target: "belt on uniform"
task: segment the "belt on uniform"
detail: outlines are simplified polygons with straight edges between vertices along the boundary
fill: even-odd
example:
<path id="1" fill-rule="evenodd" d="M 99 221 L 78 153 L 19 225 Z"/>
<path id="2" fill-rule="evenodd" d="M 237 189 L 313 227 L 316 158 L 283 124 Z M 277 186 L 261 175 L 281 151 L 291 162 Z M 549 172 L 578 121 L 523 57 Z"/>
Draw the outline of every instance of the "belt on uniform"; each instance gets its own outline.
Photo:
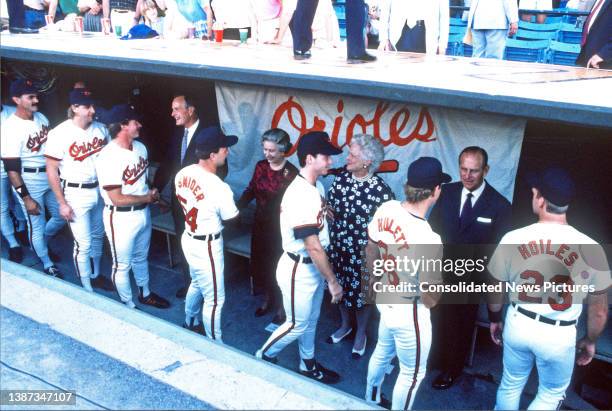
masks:
<path id="1" fill-rule="evenodd" d="M 33 11 L 43 13 L 44 11 L 45 10 L 41 10 L 37 9 L 24 5 L 24 9 L 29 11 Z"/>
<path id="2" fill-rule="evenodd" d="M 120 206 L 106 205 L 104 206 L 112 211 L 124 212 L 141 210 L 146 208 L 148 204 L 139 204 L 141 205 L 131 206 Z"/>
<path id="3" fill-rule="evenodd" d="M 46 172 L 46 167 L 30 168 L 32 167 L 24 167 L 23 166 L 22 171 L 28 173 L 33 173 Z"/>
<path id="4" fill-rule="evenodd" d="M 300 255 L 288 252 L 286 253 L 293 261 L 297 262 L 301 262 L 300 261 L 305 264 L 312 264 L 313 262 L 311 258 L 309 257 L 303 257 Z"/>
<path id="5" fill-rule="evenodd" d="M 208 241 L 219 239 L 221 235 L 221 232 L 219 232 L 215 234 L 199 235 L 192 235 L 191 233 L 187 233 L 190 237 L 197 240 Z"/>
<path id="6" fill-rule="evenodd" d="M 562 320 L 554 320 L 541 315 L 518 306 L 513 301 L 512 306 L 520 313 L 532 319 L 548 324 L 552 325 L 567 326 L 573 325 L 578 321 L 574 320 L 570 321 Z"/>
<path id="7" fill-rule="evenodd" d="M 68 182 L 65 180 L 61 180 L 65 187 L 78 188 L 90 189 L 94 188 L 98 186 L 98 182 L 86 183 L 76 183 Z"/>

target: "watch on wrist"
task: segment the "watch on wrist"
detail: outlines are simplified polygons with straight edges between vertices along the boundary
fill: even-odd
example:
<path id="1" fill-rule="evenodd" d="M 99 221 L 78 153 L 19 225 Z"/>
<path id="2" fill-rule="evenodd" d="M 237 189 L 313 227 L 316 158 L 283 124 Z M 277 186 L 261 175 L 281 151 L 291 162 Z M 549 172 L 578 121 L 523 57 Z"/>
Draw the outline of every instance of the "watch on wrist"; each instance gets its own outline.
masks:
<path id="1" fill-rule="evenodd" d="M 21 186 L 15 188 L 15 190 L 22 199 L 30 195 L 29 194 L 29 193 L 26 186 L 25 185 L 21 185 Z"/>

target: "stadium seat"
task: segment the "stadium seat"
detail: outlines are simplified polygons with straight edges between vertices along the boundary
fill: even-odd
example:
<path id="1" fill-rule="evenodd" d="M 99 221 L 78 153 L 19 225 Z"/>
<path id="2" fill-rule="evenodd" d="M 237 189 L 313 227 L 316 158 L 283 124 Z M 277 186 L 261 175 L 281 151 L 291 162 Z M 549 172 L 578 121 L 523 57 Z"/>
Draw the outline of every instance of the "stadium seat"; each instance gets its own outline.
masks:
<path id="1" fill-rule="evenodd" d="M 582 37 L 582 29 L 575 26 L 574 24 L 565 23 L 561 25 L 559 30 L 557 34 L 556 40 L 561 42 L 566 43 L 580 44 Z"/>
<path id="2" fill-rule="evenodd" d="M 545 62 L 546 51 L 550 40 L 534 40 L 530 41 L 507 38 L 506 41 L 506 48 L 504 54 L 504 59 L 512 61 L 537 62 Z"/>
<path id="3" fill-rule="evenodd" d="M 562 65 L 574 66 L 577 58 L 580 52 L 581 47 L 580 44 L 563 43 L 557 41 L 551 40 L 547 52 L 547 62 L 551 64 Z"/>
<path id="4" fill-rule="evenodd" d="M 519 29 L 513 38 L 525 40 L 549 40 L 554 39 L 558 36 L 556 31 L 534 31 L 522 29 Z"/>
<path id="5" fill-rule="evenodd" d="M 446 52 L 446 55 L 458 56 L 462 56 L 462 43 L 464 35 L 459 33 L 449 34 L 448 45 Z"/>
<path id="6" fill-rule="evenodd" d="M 563 20 L 563 16 L 547 16 L 545 22 L 545 24 L 552 24 L 561 23 Z"/>
<path id="7" fill-rule="evenodd" d="M 450 18 L 450 23 L 449 21 L 450 26 L 461 26 L 466 27 L 467 25 L 467 21 L 462 20 L 461 18 L 457 18 L 453 17 L 454 18 Z"/>
<path id="8" fill-rule="evenodd" d="M 452 24 L 449 28 L 449 33 L 450 35 L 457 34 L 465 35 L 466 31 L 466 26 L 452 26 Z"/>
<path id="9" fill-rule="evenodd" d="M 542 24 L 527 22 L 520 20 L 518 24 L 520 30 L 521 29 L 535 31 L 556 31 L 560 29 L 561 23 L 554 23 L 548 24 L 546 23 Z"/>

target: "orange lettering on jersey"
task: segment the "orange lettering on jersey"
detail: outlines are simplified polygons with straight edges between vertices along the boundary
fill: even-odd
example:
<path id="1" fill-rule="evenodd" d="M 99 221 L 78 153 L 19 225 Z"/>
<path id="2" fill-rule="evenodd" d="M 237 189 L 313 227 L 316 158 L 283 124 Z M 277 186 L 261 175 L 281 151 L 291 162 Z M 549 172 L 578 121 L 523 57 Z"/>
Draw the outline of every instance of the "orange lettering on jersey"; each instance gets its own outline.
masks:
<path id="1" fill-rule="evenodd" d="M 179 180 L 179 188 L 184 188 L 191 191 L 194 196 L 196 201 L 200 201 L 205 198 L 204 194 L 201 192 L 201 188 L 196 179 L 188 176 L 183 176 L 181 180 Z"/>
<path id="2" fill-rule="evenodd" d="M 43 125 L 40 131 L 34 134 L 29 136 L 27 141 L 26 146 L 30 151 L 34 153 L 40 151 L 42 146 L 47 140 L 48 133 L 49 131 L 49 127 Z"/>
<path id="3" fill-rule="evenodd" d="M 146 172 L 149 162 L 141 156 L 139 159 L 138 163 L 131 166 L 127 166 L 123 173 L 123 182 L 127 185 L 132 185 L 137 182 L 142 175 Z"/>
<path id="4" fill-rule="evenodd" d="M 566 244 L 562 244 L 557 247 L 556 252 L 552 247 L 553 243 L 551 239 L 544 240 L 540 238 L 539 242 L 535 241 L 531 241 L 526 244 L 519 245 L 517 249 L 523 259 L 526 260 L 533 256 L 548 254 L 555 257 L 559 260 L 563 262 L 566 266 L 570 267 L 578 260 L 579 256 L 576 252 L 572 252 L 565 258 L 565 252 L 572 249 Z"/>
<path id="5" fill-rule="evenodd" d="M 408 249 L 407 239 L 400 226 L 395 224 L 394 220 L 391 218 L 385 217 L 383 218 L 379 218 L 377 222 L 379 232 L 387 232 L 393 235 L 394 241 L 396 243 L 404 243 L 398 250 L 404 249 Z"/>
<path id="6" fill-rule="evenodd" d="M 85 142 L 79 145 L 75 141 L 69 148 L 69 153 L 72 158 L 76 161 L 82 161 L 92 155 L 100 151 L 106 144 L 106 140 L 95 137 L 91 142 Z"/>

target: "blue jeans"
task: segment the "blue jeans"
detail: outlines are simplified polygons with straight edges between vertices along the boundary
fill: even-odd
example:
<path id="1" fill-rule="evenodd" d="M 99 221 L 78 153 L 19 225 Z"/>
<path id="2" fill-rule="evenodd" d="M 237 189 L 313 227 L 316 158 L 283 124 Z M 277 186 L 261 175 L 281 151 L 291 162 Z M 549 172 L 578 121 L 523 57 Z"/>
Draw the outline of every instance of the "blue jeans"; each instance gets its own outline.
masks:
<path id="1" fill-rule="evenodd" d="M 504 55 L 506 36 L 507 38 L 507 29 L 492 29 L 482 30 L 472 29 L 473 47 L 473 52 L 472 57 L 479 58 L 486 58 L 503 59 Z"/>
<path id="2" fill-rule="evenodd" d="M 34 29 L 38 29 L 42 27 L 46 26 L 46 22 L 45 17 L 46 12 L 42 10 L 34 10 L 26 8 L 25 13 L 25 27 Z"/>

